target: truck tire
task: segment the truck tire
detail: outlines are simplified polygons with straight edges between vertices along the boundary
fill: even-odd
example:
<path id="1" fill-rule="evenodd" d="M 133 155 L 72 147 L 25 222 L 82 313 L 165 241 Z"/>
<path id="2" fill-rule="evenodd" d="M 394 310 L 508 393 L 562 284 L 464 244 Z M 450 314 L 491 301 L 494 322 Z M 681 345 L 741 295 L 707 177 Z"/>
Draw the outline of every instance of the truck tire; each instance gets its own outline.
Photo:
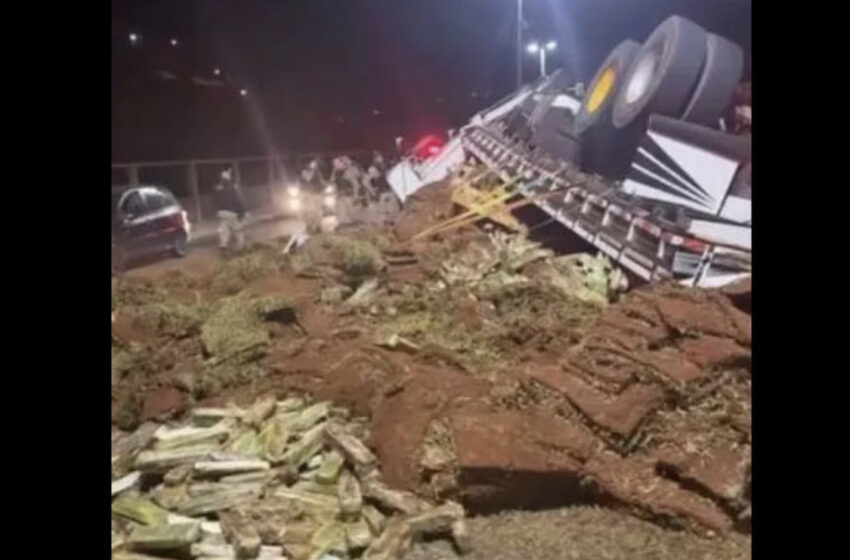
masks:
<path id="1" fill-rule="evenodd" d="M 635 57 L 640 50 L 640 44 L 631 40 L 626 40 L 616 46 L 600 67 L 590 85 L 576 119 L 576 132 L 581 135 L 583 148 L 581 166 L 584 171 L 599 174 L 612 179 L 622 178 L 628 171 L 632 157 L 637 148 L 642 132 L 636 124 L 623 129 L 616 129 L 612 122 L 612 109 Z"/>
<path id="2" fill-rule="evenodd" d="M 702 27 L 680 16 L 671 16 L 659 25 L 648 38 L 637 54 L 621 86 L 613 107 L 613 125 L 618 128 L 624 128 L 635 122 L 641 122 L 651 113 L 680 118 L 690 100 L 706 58 L 707 33 Z"/>
<path id="3" fill-rule="evenodd" d="M 706 43 L 707 50 L 705 62 L 698 82 L 689 102 L 682 116 L 684 120 L 714 127 L 731 102 L 737 86 L 743 72 L 744 62 L 743 49 L 736 44 L 713 33 L 708 33 Z"/>
<path id="4" fill-rule="evenodd" d="M 576 117 L 575 132 L 580 134 L 593 126 L 602 119 L 602 123 L 606 124 L 610 123 L 610 108 L 631 65 L 635 56 L 640 49 L 640 44 L 632 40 L 625 40 L 616 46 L 600 66 L 590 83 L 580 109 Z"/>

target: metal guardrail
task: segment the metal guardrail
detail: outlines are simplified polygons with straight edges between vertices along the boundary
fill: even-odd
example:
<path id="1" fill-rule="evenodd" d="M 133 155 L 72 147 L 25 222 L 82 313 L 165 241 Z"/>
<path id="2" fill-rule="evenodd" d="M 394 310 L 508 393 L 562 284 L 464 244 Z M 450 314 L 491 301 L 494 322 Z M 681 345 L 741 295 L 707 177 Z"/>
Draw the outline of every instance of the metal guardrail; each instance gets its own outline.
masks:
<path id="1" fill-rule="evenodd" d="M 181 181 L 186 187 L 184 196 L 179 196 L 184 202 L 191 214 L 193 221 L 199 222 L 205 218 L 204 205 L 205 195 L 200 187 L 199 166 L 229 166 L 233 169 L 235 178 L 238 183 L 243 184 L 244 167 L 249 164 L 266 164 L 265 180 L 258 187 L 267 189 L 267 203 L 273 203 L 281 184 L 285 181 L 296 177 L 304 163 L 317 157 L 327 160 L 336 157 L 344 155 L 354 158 L 371 157 L 372 151 L 349 151 L 345 152 L 307 152 L 282 154 L 278 156 L 248 156 L 229 158 L 209 158 L 186 160 L 171 160 L 124 162 L 110 164 L 112 171 L 126 172 L 126 181 L 117 181 L 113 180 L 113 184 L 136 186 L 141 185 L 140 170 L 170 168 L 184 168 L 185 183 Z M 158 186 L 173 188 L 175 185 L 162 184 Z M 257 188 L 256 184 L 252 191 Z"/>

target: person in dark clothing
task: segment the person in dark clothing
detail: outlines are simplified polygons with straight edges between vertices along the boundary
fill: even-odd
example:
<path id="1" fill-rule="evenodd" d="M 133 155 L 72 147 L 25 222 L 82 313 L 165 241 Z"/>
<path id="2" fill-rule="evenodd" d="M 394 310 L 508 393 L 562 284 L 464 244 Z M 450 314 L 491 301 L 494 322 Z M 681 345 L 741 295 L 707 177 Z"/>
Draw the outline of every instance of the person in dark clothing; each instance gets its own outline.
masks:
<path id="1" fill-rule="evenodd" d="M 310 163 L 302 170 L 301 175 L 302 185 L 310 189 L 315 192 L 321 192 L 327 182 L 322 172 L 320 159 L 317 158 L 310 161 Z"/>
<path id="2" fill-rule="evenodd" d="M 376 151 L 374 153 L 372 162 L 367 171 L 367 176 L 370 184 L 375 193 L 380 196 L 380 195 L 389 191 L 390 187 L 386 179 L 386 175 L 388 171 L 386 163 L 381 153 Z"/>
<path id="3" fill-rule="evenodd" d="M 373 156 L 372 165 L 378 169 L 382 174 L 386 174 L 388 170 L 387 165 L 382 153 L 378 151 L 374 151 Z"/>
<path id="4" fill-rule="evenodd" d="M 221 173 L 221 180 L 215 185 L 214 200 L 219 220 L 219 245 L 222 252 L 228 251 L 232 242 L 235 242 L 235 249 L 238 251 L 243 249 L 245 245 L 244 226 L 244 219 L 247 212 L 240 188 L 233 180 L 232 171 L 229 167 Z"/>

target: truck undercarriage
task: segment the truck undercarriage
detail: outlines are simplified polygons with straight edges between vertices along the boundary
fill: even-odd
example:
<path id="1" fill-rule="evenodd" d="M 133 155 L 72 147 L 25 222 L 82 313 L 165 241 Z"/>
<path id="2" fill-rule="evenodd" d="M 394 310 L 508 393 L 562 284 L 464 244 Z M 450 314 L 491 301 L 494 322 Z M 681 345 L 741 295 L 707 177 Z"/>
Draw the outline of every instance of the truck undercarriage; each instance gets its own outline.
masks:
<path id="1" fill-rule="evenodd" d="M 728 284 L 750 275 L 752 245 L 750 163 L 750 136 L 727 133 L 725 114 L 743 114 L 733 99 L 743 68 L 742 48 L 677 15 L 661 23 L 643 45 L 624 40 L 604 61 L 586 92 L 561 71 L 519 90 L 473 118 L 441 152 L 421 164 L 407 158 L 388 173 L 388 180 L 402 201 L 425 184 L 443 179 L 467 161 L 482 166 L 565 228 L 564 235 L 577 235 L 645 281 L 672 279 L 692 285 L 709 287 Z M 686 31 L 691 35 L 687 40 L 680 35 Z"/>

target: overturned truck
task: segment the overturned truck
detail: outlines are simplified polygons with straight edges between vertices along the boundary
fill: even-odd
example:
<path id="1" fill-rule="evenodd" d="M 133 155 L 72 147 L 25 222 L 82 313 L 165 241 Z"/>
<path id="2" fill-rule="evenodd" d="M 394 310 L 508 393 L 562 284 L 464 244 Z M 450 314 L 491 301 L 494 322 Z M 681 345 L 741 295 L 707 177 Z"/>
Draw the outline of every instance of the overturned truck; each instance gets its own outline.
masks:
<path id="1" fill-rule="evenodd" d="M 682 17 L 673 16 L 662 22 L 642 44 L 628 38 L 616 46 L 598 69 L 586 91 L 561 71 L 524 87 L 473 117 L 439 153 L 423 161 L 408 157 L 388 173 L 388 182 L 402 201 L 423 185 L 443 179 L 470 158 L 503 180 L 515 184 L 516 195 L 529 198 L 552 219 L 646 282 L 670 279 L 694 286 L 721 286 L 751 275 L 751 142 L 749 133 L 751 109 L 747 84 L 740 84 L 745 66 L 743 48 Z"/>

